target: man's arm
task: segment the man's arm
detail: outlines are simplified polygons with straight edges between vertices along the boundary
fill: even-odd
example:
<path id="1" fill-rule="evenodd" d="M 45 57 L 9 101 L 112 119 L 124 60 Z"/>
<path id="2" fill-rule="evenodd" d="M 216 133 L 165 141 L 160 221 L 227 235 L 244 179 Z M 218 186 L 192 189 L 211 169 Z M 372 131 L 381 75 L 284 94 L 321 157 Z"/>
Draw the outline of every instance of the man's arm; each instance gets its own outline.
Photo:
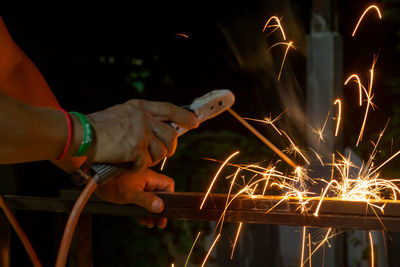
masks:
<path id="1" fill-rule="evenodd" d="M 163 203 L 161 199 L 147 191 L 159 190 L 174 191 L 173 179 L 146 169 L 146 167 L 153 166 L 163 158 L 173 154 L 176 146 L 177 135 L 174 129 L 164 122 L 171 121 L 187 129 L 197 127 L 199 123 L 195 115 L 190 112 L 168 103 L 150 102 L 142 100 L 131 100 L 124 104 L 115 106 L 106 110 L 89 115 L 96 134 L 97 146 L 92 146 L 92 160 L 103 162 L 120 162 L 131 161 L 137 173 L 128 172 L 101 186 L 97 190 L 98 195 L 108 201 L 116 203 L 130 203 L 142 206 L 153 212 L 161 212 L 163 208 Z M 31 160 L 52 159 L 60 155 L 67 138 L 68 131 L 67 126 L 63 113 L 49 107 L 58 108 L 59 104 L 43 77 L 35 66 L 13 41 L 0 17 L 0 93 L 0 118 L 0 163 L 22 162 Z M 53 160 L 51 161 L 71 174 L 84 161 L 84 157 L 78 158 L 66 156 L 62 161 Z M 67 155 L 72 155 L 82 138 L 82 129 L 80 123 L 75 117 L 71 115 L 74 127 L 73 141 Z M 154 219 L 145 219 L 141 222 L 151 228 L 155 223 Z M 161 228 L 165 227 L 166 219 L 155 221 Z"/>
<path id="2" fill-rule="evenodd" d="M 2 19 L 0 17 L 0 91 L 9 96 L 30 105 L 44 107 L 59 108 L 60 106 L 56 98 L 43 77 L 37 68 L 32 62 L 15 43 L 11 37 Z M 55 164 L 66 171 L 71 173 L 85 161 L 85 157 L 66 157 L 61 160 L 50 160 Z M 64 122 L 64 126 L 60 126 L 64 131 L 66 126 L 65 119 L 59 121 Z"/>

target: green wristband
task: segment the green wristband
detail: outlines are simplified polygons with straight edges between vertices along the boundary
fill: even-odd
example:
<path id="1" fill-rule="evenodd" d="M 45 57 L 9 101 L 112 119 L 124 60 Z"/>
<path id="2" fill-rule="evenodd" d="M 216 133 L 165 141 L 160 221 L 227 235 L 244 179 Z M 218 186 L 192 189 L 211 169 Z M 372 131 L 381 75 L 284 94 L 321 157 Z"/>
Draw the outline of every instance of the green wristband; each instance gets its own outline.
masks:
<path id="1" fill-rule="evenodd" d="M 93 132 L 92 127 L 89 121 L 86 117 L 86 116 L 78 112 L 70 112 L 70 114 L 72 114 L 79 118 L 83 126 L 84 130 L 84 136 L 80 146 L 77 152 L 74 153 L 73 156 L 82 156 L 86 154 L 92 142 Z"/>

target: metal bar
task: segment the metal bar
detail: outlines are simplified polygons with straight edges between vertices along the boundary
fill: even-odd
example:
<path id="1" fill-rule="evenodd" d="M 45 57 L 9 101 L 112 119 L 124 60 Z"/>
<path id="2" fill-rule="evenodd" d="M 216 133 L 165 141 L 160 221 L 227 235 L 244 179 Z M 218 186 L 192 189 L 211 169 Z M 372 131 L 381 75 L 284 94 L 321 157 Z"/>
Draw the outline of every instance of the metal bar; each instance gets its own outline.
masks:
<path id="1" fill-rule="evenodd" d="M 320 227 L 326 227 L 375 230 L 400 231 L 400 202 L 392 201 L 370 202 L 375 205 L 385 206 L 384 213 L 364 202 L 348 201 L 326 198 L 320 208 L 318 217 L 313 215 L 319 203 L 319 199 L 309 199 L 309 203 L 306 207 L 307 212 L 302 213 L 298 210 L 299 206 L 296 198 L 283 199 L 279 196 L 266 196 L 262 198 L 250 198 L 246 196 L 240 196 L 234 199 L 226 212 L 225 221 L 230 222 L 239 222 L 265 224 Z M 142 208 L 132 205 L 118 205 L 105 202 L 94 197 L 87 203 L 84 213 L 126 216 L 141 216 L 166 217 L 170 219 L 187 220 L 218 221 L 224 210 L 227 195 L 221 194 L 211 194 L 201 211 L 199 207 L 204 195 L 203 193 L 160 193 L 156 193 L 165 203 L 165 210 L 160 214 L 152 214 Z M 4 196 L 7 202 L 11 208 L 55 212 L 69 212 L 79 192 L 71 192 L 59 198 L 26 197 L 16 196 Z M 270 212 L 265 212 L 274 207 Z"/>

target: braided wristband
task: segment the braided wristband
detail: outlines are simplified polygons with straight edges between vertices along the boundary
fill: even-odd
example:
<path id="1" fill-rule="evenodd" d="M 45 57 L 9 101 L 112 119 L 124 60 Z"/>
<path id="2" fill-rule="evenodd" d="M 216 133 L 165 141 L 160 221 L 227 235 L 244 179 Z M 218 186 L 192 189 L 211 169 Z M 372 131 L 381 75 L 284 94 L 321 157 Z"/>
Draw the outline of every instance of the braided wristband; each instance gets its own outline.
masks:
<path id="1" fill-rule="evenodd" d="M 84 130 L 84 136 L 81 144 L 77 152 L 76 152 L 72 155 L 76 157 L 85 155 L 87 152 L 91 144 L 93 136 L 93 132 L 92 127 L 89 121 L 86 117 L 86 116 L 78 112 L 70 112 L 70 114 L 72 114 L 79 118 L 83 126 Z"/>
<path id="2" fill-rule="evenodd" d="M 59 108 L 58 110 L 62 111 L 65 116 L 67 121 L 68 131 L 68 135 L 67 139 L 66 144 L 63 151 L 60 155 L 60 156 L 55 159 L 60 160 L 65 157 L 66 154 L 69 148 L 71 142 L 72 136 L 72 124 L 71 119 L 68 113 L 63 109 Z"/>

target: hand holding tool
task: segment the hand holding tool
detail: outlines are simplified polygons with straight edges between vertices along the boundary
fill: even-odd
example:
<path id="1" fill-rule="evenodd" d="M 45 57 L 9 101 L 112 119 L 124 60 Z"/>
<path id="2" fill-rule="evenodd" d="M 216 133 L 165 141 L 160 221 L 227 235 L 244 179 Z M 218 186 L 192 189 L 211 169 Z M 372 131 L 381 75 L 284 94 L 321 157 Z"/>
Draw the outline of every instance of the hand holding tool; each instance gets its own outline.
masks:
<path id="1" fill-rule="evenodd" d="M 235 99 L 233 94 L 230 90 L 224 89 L 212 91 L 196 99 L 188 106 L 183 107 L 195 113 L 201 123 L 218 115 L 230 108 L 233 104 Z M 113 177 L 117 176 L 127 170 L 130 163 L 115 164 L 109 165 L 111 164 L 94 163 L 91 166 L 89 162 L 85 162 L 71 177 L 74 183 L 78 185 L 82 185 L 88 182 L 89 176 L 96 180 L 98 183 L 102 183 Z M 171 122 L 171 126 L 177 131 L 178 137 L 188 131 L 188 129 L 183 128 Z M 84 171 L 88 169 L 87 173 Z"/>

